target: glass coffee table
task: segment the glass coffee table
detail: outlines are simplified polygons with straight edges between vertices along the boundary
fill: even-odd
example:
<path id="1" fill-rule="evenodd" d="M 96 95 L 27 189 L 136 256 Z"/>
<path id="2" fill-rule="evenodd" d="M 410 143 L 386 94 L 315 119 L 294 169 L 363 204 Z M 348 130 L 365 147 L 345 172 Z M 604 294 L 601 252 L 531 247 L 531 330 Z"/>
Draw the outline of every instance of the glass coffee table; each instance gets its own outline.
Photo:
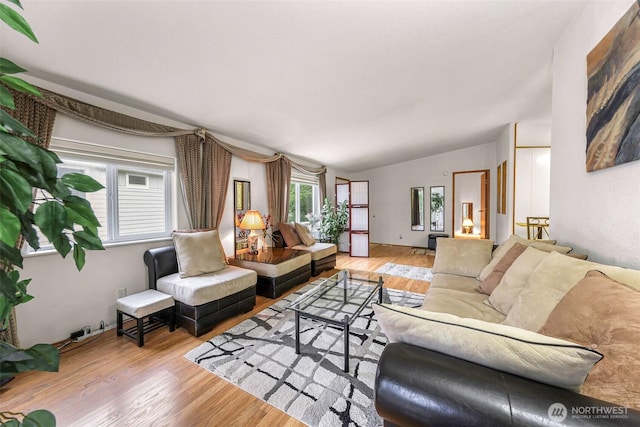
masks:
<path id="1" fill-rule="evenodd" d="M 344 336 L 344 373 L 349 371 L 349 334 L 350 325 L 354 322 L 375 296 L 380 304 L 382 301 L 384 274 L 352 270 L 342 270 L 325 279 L 315 287 L 301 296 L 290 304 L 287 308 L 295 311 L 295 332 L 296 354 L 300 354 L 300 318 L 312 319 L 342 328 Z"/>

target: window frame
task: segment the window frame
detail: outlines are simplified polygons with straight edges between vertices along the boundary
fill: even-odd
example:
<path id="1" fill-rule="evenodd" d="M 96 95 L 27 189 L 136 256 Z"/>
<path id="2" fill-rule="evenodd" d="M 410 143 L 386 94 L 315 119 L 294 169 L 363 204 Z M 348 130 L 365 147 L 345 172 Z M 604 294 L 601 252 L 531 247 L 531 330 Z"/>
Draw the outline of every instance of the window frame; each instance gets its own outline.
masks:
<path id="1" fill-rule="evenodd" d="M 295 196 L 293 221 L 304 224 L 308 224 L 309 221 L 306 218 L 300 219 L 300 206 L 299 202 L 300 194 L 300 185 L 312 185 L 312 209 L 314 215 L 319 215 L 321 210 L 320 194 L 319 187 L 319 178 L 316 176 L 292 173 L 289 185 L 295 187 L 294 194 Z M 287 212 L 287 219 L 289 216 L 290 212 Z"/>
<path id="2" fill-rule="evenodd" d="M 97 165 L 105 168 L 105 182 L 101 183 L 105 186 L 106 219 L 102 226 L 106 228 L 106 236 L 103 240 L 104 245 L 108 246 L 138 243 L 144 241 L 153 241 L 169 239 L 174 226 L 175 178 L 175 159 L 170 157 L 66 139 L 53 137 L 49 149 L 58 155 L 63 162 L 59 164 L 59 168 L 78 169 L 72 162 L 78 162 Z M 160 232 L 139 233 L 120 235 L 120 224 L 118 176 L 119 172 L 124 173 L 125 181 L 123 188 L 140 189 L 150 188 L 152 174 L 162 178 L 163 186 L 162 194 L 164 199 L 163 209 L 164 221 L 164 230 Z M 26 244 L 24 248 L 25 254 L 34 255 L 40 253 L 49 253 L 53 251 L 53 245 L 43 246 L 36 252 Z M 147 186 L 129 184 L 128 176 L 137 174 L 146 176 Z"/>

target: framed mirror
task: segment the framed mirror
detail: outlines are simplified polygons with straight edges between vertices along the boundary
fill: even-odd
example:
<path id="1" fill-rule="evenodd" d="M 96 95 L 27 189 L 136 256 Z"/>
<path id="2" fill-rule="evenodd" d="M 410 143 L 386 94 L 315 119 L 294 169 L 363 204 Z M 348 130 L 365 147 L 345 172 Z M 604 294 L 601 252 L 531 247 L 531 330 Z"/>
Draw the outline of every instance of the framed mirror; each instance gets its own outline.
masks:
<path id="1" fill-rule="evenodd" d="M 461 204 L 462 208 L 462 213 L 461 222 L 462 232 L 465 234 L 471 234 L 473 230 L 474 225 L 473 208 L 473 202 L 464 202 Z"/>
<path id="2" fill-rule="evenodd" d="M 412 187 L 410 191 L 411 199 L 411 230 L 416 231 L 425 231 L 424 204 L 424 187 Z"/>
<path id="3" fill-rule="evenodd" d="M 444 191 L 444 186 L 431 186 L 430 189 L 430 231 L 439 232 L 444 232 L 444 204 L 445 200 Z"/>
<path id="4" fill-rule="evenodd" d="M 240 223 L 245 213 L 251 209 L 251 185 L 249 181 L 239 180 L 234 180 L 234 224 L 235 246 L 234 250 L 235 254 L 241 253 L 248 250 L 248 240 L 247 238 L 248 232 L 239 228 Z"/>

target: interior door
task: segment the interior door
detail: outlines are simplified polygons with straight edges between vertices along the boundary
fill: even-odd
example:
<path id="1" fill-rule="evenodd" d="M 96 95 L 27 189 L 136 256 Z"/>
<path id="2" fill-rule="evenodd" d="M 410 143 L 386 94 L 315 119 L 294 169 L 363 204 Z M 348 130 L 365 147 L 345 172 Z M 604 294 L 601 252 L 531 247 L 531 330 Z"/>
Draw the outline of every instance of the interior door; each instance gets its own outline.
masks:
<path id="1" fill-rule="evenodd" d="M 350 189 L 349 181 L 344 182 L 336 183 L 336 206 L 344 202 L 348 204 L 350 203 L 349 195 Z M 351 252 L 349 251 L 350 222 L 350 218 L 347 224 L 347 230 L 340 235 L 338 246 L 338 251 L 343 252 Z"/>
<path id="2" fill-rule="evenodd" d="M 369 181 L 350 181 L 350 200 L 349 205 L 350 227 L 350 256 L 359 257 L 369 257 Z"/>

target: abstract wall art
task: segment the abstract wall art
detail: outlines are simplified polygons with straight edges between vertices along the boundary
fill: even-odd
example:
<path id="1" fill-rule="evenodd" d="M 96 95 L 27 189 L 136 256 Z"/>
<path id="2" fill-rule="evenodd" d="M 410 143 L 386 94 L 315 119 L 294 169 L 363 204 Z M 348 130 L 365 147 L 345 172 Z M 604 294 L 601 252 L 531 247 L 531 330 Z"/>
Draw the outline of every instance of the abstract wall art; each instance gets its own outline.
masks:
<path id="1" fill-rule="evenodd" d="M 635 1 L 628 12 L 624 15 L 587 56 L 587 76 L 588 80 L 586 168 L 588 172 L 615 166 L 640 159 L 640 3 Z"/>

